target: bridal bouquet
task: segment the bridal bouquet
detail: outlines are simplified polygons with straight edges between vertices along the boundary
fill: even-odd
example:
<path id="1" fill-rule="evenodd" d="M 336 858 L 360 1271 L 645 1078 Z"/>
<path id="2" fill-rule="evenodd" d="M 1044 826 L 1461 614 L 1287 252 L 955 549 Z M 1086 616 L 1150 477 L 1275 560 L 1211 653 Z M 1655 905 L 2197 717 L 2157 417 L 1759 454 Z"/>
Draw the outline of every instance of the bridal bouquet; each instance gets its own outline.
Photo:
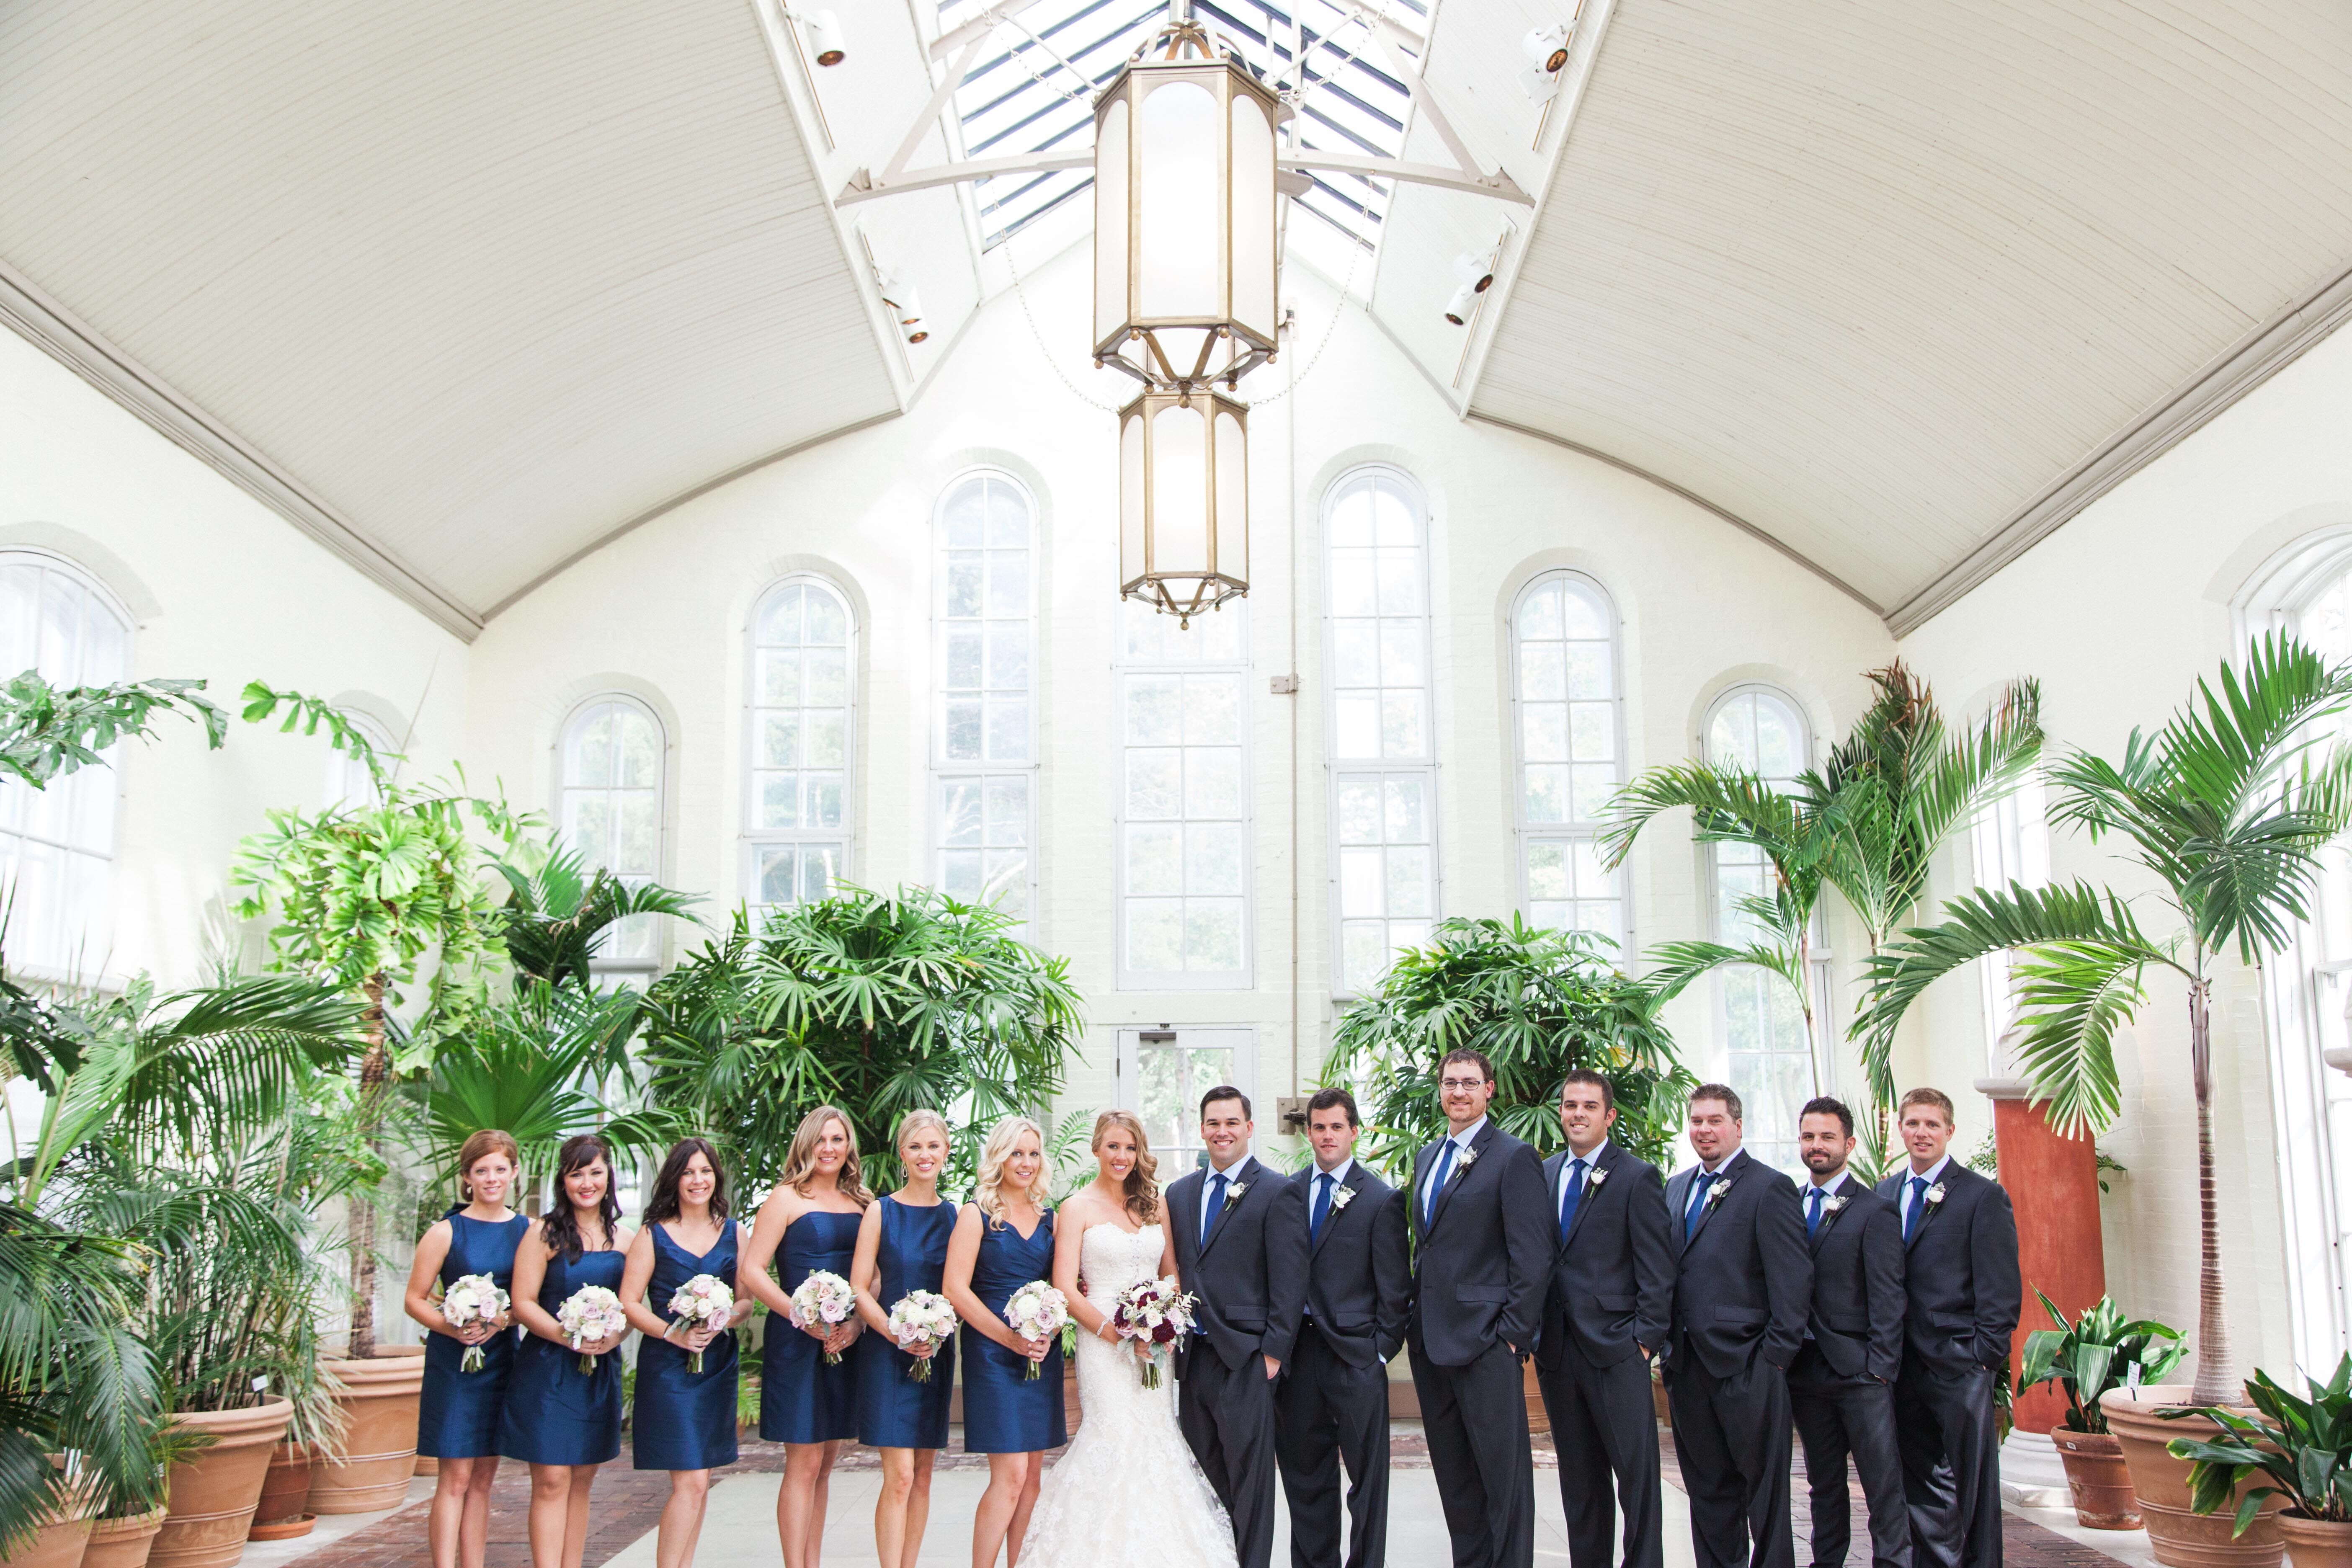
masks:
<path id="1" fill-rule="evenodd" d="M 951 1337 L 958 1322 L 950 1303 L 940 1294 L 920 1290 L 911 1292 L 892 1306 L 887 1319 L 892 1336 L 901 1349 L 912 1352 L 918 1346 L 928 1345 L 935 1349 Z M 924 1383 L 930 1381 L 932 1363 L 929 1357 L 918 1357 L 909 1370 L 912 1380 Z"/>
<path id="2" fill-rule="evenodd" d="M 719 1329 L 726 1325 L 735 1305 L 732 1289 L 718 1276 L 699 1274 L 681 1284 L 667 1304 L 675 1321 L 686 1323 L 689 1331 L 698 1329 Z M 704 1358 L 701 1351 L 690 1352 L 688 1373 L 699 1375 L 704 1370 Z"/>
<path id="3" fill-rule="evenodd" d="M 557 1314 L 559 1326 L 575 1352 L 587 1342 L 598 1342 L 617 1337 L 626 1330 L 627 1322 L 620 1300 L 613 1290 L 601 1287 L 584 1285 L 563 1301 Z M 579 1355 L 579 1370 L 583 1373 L 593 1373 L 597 1360 L 595 1356 L 584 1353 Z"/>
<path id="4" fill-rule="evenodd" d="M 807 1328 L 829 1330 L 846 1321 L 855 1310 L 856 1297 L 848 1282 L 837 1274 L 822 1270 L 811 1272 L 791 1296 L 794 1321 Z M 841 1359 L 839 1352 L 829 1349 L 825 1352 L 825 1364 L 837 1365 Z"/>
<path id="5" fill-rule="evenodd" d="M 446 1288 L 440 1307 L 445 1321 L 453 1328 L 461 1330 L 495 1321 L 509 1310 L 509 1295 L 488 1274 L 471 1274 L 461 1277 Z M 461 1360 L 461 1373 L 482 1371 L 485 1363 L 483 1344 L 467 1345 Z"/>
<path id="6" fill-rule="evenodd" d="M 1147 1389 L 1158 1389 L 1161 1381 L 1160 1352 L 1162 1347 L 1171 1345 L 1192 1328 L 1194 1298 L 1180 1290 L 1175 1278 L 1164 1277 L 1139 1281 L 1119 1295 L 1112 1314 L 1113 1328 L 1123 1339 L 1144 1342 L 1150 1346 L 1150 1356 L 1141 1370 L 1142 1385 Z"/>
<path id="7" fill-rule="evenodd" d="M 1044 1280 L 1035 1280 L 1021 1286 L 1006 1302 L 1004 1311 L 1005 1321 L 1018 1337 L 1034 1344 L 1042 1343 L 1058 1332 L 1063 1337 L 1065 1356 L 1071 1353 L 1075 1325 L 1070 1318 L 1066 1295 Z M 1040 1363 L 1033 1360 L 1026 1364 L 1024 1380 L 1037 1380 L 1040 1375 Z"/>

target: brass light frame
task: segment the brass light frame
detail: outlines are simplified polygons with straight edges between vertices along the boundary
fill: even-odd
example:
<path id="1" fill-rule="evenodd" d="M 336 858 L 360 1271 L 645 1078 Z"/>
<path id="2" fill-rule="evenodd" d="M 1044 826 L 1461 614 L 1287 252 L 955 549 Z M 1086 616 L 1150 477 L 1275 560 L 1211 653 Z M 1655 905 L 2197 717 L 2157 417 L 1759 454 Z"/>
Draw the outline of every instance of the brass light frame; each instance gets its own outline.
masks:
<path id="1" fill-rule="evenodd" d="M 1121 596 L 1141 600 L 1189 626 L 1190 617 L 1246 594 L 1248 587 L 1247 405 L 1213 391 L 1148 387 L 1118 412 Z M 1168 465 L 1200 462 L 1198 473 L 1187 476 Z M 1163 518 L 1160 508 L 1172 500 L 1185 515 Z M 1198 459 L 1188 450 L 1198 429 Z"/>

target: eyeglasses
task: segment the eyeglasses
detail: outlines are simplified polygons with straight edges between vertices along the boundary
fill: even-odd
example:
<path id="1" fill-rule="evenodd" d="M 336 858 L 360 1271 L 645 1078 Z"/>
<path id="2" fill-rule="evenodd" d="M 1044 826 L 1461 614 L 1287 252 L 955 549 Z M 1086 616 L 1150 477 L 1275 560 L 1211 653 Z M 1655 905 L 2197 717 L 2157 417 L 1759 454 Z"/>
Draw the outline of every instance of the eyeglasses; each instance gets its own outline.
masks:
<path id="1" fill-rule="evenodd" d="M 1486 1080 L 1483 1079 L 1476 1079 L 1452 1078 L 1446 1078 L 1441 1080 L 1441 1087 L 1444 1089 L 1468 1091 L 1486 1087 Z"/>

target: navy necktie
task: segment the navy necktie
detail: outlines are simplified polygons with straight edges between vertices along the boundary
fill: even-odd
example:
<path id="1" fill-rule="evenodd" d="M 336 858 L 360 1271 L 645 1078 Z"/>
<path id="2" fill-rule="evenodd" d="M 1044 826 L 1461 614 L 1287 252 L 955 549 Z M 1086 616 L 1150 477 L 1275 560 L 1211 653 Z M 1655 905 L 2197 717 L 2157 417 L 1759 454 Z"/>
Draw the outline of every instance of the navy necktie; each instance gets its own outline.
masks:
<path id="1" fill-rule="evenodd" d="M 1908 1240 L 1914 1233 L 1924 1212 L 1925 1205 L 1925 1193 L 1928 1184 L 1926 1176 L 1915 1175 L 1910 1181 L 1911 1203 L 1906 1213 L 1903 1233 L 1905 1240 Z"/>
<path id="2" fill-rule="evenodd" d="M 1698 1219 L 1704 1209 L 1708 1190 L 1717 1178 L 1716 1173 L 1701 1171 L 1692 1184 L 1693 1196 L 1685 1215 L 1685 1241 L 1695 1233 Z"/>
<path id="3" fill-rule="evenodd" d="M 1319 1233 L 1328 1216 L 1334 1179 L 1330 1173 L 1325 1172 L 1318 1174 L 1318 1189 L 1314 1206 L 1310 1220 L 1310 1245 L 1319 1240 Z"/>
<path id="4" fill-rule="evenodd" d="M 1823 1190 L 1815 1184 L 1810 1192 L 1807 1219 L 1807 1228 L 1809 1238 L 1817 1232 L 1821 1218 Z"/>
<path id="5" fill-rule="evenodd" d="M 1456 1146 L 1450 1137 L 1443 1142 L 1439 1163 L 1425 1196 L 1424 1214 L 1433 1210 L 1437 1197 L 1443 1191 L 1452 1165 Z"/>
<path id="6" fill-rule="evenodd" d="M 1579 1205 L 1585 1179 L 1586 1160 L 1579 1158 L 1572 1162 L 1569 1180 L 1559 1211 L 1559 1234 L 1562 1246 L 1566 1244 Z"/>
<path id="7" fill-rule="evenodd" d="M 1204 1205 L 1201 1237 L 1201 1245 L 1205 1246 L 1217 1215 L 1221 1212 L 1224 1203 L 1224 1196 L 1227 1178 L 1222 1173 L 1213 1173 L 1211 1180 L 1209 1199 Z"/>

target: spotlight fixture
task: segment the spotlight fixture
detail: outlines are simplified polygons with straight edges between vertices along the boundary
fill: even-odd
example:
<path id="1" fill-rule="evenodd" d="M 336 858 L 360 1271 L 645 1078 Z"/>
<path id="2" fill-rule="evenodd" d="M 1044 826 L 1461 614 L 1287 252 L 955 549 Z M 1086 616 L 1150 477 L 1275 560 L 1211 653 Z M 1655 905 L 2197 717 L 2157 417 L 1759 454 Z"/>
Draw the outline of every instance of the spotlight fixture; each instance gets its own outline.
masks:
<path id="1" fill-rule="evenodd" d="M 900 275 L 891 274 L 881 277 L 878 281 L 883 300 L 908 342 L 911 344 L 926 342 L 929 334 L 925 323 L 919 294 L 912 283 Z"/>
<path id="2" fill-rule="evenodd" d="M 843 63 L 846 54 L 845 38 L 837 13 L 829 9 L 807 12 L 803 17 L 814 62 L 820 67 L 831 68 Z"/>
<path id="3" fill-rule="evenodd" d="M 1449 324 L 1458 327 L 1465 325 L 1477 306 L 1478 289 L 1466 281 L 1456 289 L 1445 308 L 1444 316 Z"/>
<path id="4" fill-rule="evenodd" d="M 1522 89 L 1533 102 L 1547 103 L 1559 90 L 1559 73 L 1570 58 L 1570 27 L 1561 23 L 1532 29 L 1522 41 L 1522 53 L 1530 64 L 1518 76 Z"/>
<path id="5" fill-rule="evenodd" d="M 1486 254 L 1465 252 L 1454 258 L 1454 268 L 1456 279 L 1468 285 L 1474 293 L 1484 293 L 1494 282 L 1494 255 L 1490 252 Z"/>

